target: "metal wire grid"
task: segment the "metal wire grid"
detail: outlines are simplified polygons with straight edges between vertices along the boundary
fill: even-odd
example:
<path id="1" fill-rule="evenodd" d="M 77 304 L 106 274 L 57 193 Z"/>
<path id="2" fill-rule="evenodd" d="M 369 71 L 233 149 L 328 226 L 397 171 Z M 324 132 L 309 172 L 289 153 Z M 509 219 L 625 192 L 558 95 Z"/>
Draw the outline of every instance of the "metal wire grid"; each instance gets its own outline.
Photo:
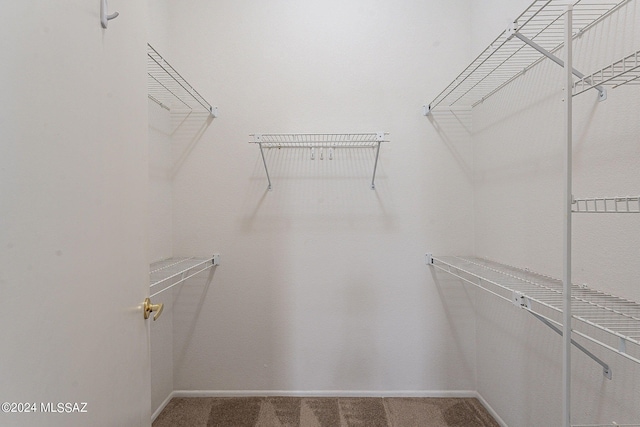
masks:
<path id="1" fill-rule="evenodd" d="M 213 267 L 213 258 L 191 258 L 172 258 L 164 260 L 151 264 L 150 269 L 150 287 L 153 292 L 153 288 L 159 285 L 166 285 L 149 296 L 153 297 L 183 282 L 192 277 Z"/>
<path id="2" fill-rule="evenodd" d="M 592 198 L 574 199 L 572 209 L 573 212 L 578 213 L 640 213 L 640 196 L 621 196 L 619 197 L 610 197 Z"/>
<path id="3" fill-rule="evenodd" d="M 514 293 L 528 297 L 534 302 L 559 313 L 562 311 L 563 286 L 561 281 L 544 275 L 479 258 L 463 257 L 434 257 L 434 266 L 509 301 Z M 614 348 L 576 329 L 575 333 L 593 342 L 604 346 L 639 364 L 639 359 L 627 353 L 625 347 L 627 343 L 640 346 L 640 304 L 582 286 L 572 285 L 572 317 L 583 324 L 611 334 L 619 340 L 619 348 Z M 483 281 L 509 293 L 509 297 L 499 292 L 495 292 L 483 285 Z"/>
<path id="4" fill-rule="evenodd" d="M 212 111 L 212 106 L 168 63 L 151 45 L 147 44 L 148 97 L 162 107 L 168 110 L 199 110 L 203 109 L 210 114 Z"/>
<path id="5" fill-rule="evenodd" d="M 500 35 L 461 73 L 429 104 L 429 108 L 433 109 L 440 105 L 451 107 L 455 105 L 474 107 L 489 97 L 516 78 L 525 73 L 544 58 L 542 54 L 505 32 Z M 514 22 L 519 33 L 530 39 L 549 52 L 554 53 L 564 45 L 564 21 L 563 16 L 566 10 L 566 0 L 535 0 Z M 573 14 L 573 33 L 575 38 L 630 0 L 612 0 L 608 1 L 588 0 L 579 0 L 574 3 Z"/>
<path id="6" fill-rule="evenodd" d="M 328 134 L 300 133 L 278 134 L 251 134 L 252 139 L 249 143 L 257 143 L 266 148 L 311 148 L 315 147 L 332 148 L 358 148 L 377 147 L 380 142 L 388 142 L 387 137 L 388 133 L 379 132 L 377 133 L 340 133 Z"/>
<path id="7" fill-rule="evenodd" d="M 585 76 L 574 83 L 573 92 L 574 96 L 582 93 L 598 85 L 608 85 L 614 88 L 626 84 L 640 84 L 640 50 L 639 50 L 587 76 Z"/>
<path id="8" fill-rule="evenodd" d="M 340 148 L 348 148 L 355 149 L 370 148 L 375 149 L 375 158 L 371 183 L 370 188 L 375 190 L 375 179 L 381 143 L 388 142 L 388 133 L 384 132 L 368 133 L 298 133 L 276 134 L 250 134 L 251 140 L 248 142 L 257 144 L 259 147 L 268 182 L 268 189 L 272 190 L 272 184 L 263 148 L 304 148 L 311 149 L 311 159 L 315 159 L 315 149 L 319 147 L 319 158 L 324 159 L 324 149 L 328 148 L 328 158 L 333 160 L 333 150 Z"/>

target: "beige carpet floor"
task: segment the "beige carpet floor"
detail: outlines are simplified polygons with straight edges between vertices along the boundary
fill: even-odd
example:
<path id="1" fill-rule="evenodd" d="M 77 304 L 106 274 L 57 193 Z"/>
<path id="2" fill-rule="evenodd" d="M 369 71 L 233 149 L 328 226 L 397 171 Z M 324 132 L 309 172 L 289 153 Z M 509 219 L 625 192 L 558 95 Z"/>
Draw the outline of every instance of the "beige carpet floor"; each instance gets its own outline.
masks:
<path id="1" fill-rule="evenodd" d="M 469 398 L 353 398 L 307 397 L 303 398 L 291 397 L 229 397 L 227 398 L 173 398 L 153 423 L 153 427 L 337 427 L 500 427 L 477 399 Z"/>

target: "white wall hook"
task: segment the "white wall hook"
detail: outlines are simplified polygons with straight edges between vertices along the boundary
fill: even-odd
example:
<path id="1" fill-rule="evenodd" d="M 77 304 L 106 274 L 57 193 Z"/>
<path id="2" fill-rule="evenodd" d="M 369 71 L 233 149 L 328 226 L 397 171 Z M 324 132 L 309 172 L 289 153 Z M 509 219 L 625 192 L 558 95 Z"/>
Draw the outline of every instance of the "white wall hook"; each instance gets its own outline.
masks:
<path id="1" fill-rule="evenodd" d="M 114 19 L 119 16 L 118 12 L 111 13 L 113 14 L 108 14 L 108 9 L 107 0 L 101 0 L 101 9 L 100 13 L 101 19 L 101 24 L 102 28 L 106 29 L 108 25 L 108 21 Z"/>

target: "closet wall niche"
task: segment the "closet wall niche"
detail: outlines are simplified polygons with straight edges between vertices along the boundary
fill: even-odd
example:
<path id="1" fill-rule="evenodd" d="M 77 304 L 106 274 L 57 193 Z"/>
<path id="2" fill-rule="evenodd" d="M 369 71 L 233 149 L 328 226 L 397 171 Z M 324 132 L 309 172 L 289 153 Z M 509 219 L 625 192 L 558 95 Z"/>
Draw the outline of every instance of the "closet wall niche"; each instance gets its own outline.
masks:
<path id="1" fill-rule="evenodd" d="M 218 113 L 217 107 L 211 105 L 155 48 L 147 44 L 147 75 L 149 107 L 149 204 L 150 226 L 149 230 L 150 250 L 150 299 L 152 304 L 157 304 L 162 311 L 152 315 L 155 321 L 151 323 L 151 367 L 152 411 L 154 420 L 173 393 L 174 355 L 174 308 L 176 304 L 189 305 L 203 296 L 212 280 L 214 270 L 220 262 L 220 254 L 175 254 L 173 248 L 173 180 Z M 194 321 L 180 317 L 179 321 L 187 322 Z M 193 289 L 181 289 L 186 285 Z"/>
<path id="2" fill-rule="evenodd" d="M 630 237 L 638 226 L 638 109 L 638 61 L 640 9 L 636 0 L 575 2 L 571 29 L 574 75 L 567 91 L 562 89 L 568 79 L 562 67 L 566 1 L 535 1 L 443 91 L 433 83 L 448 81 L 447 70 L 459 69 L 472 57 L 467 36 L 484 30 L 470 27 L 484 11 L 465 7 L 474 2 L 412 1 L 371 5 L 334 0 L 309 2 L 293 9 L 281 1 L 269 4 L 194 0 L 189 8 L 170 6 L 174 31 L 168 45 L 203 85 L 201 93 L 216 93 L 225 113 L 213 136 L 208 130 L 216 110 L 186 89 L 196 105 L 150 97 L 152 194 L 152 263 L 176 256 L 197 259 L 168 261 L 153 268 L 162 274 L 184 262 L 200 265 L 161 277 L 152 287 L 171 298 L 174 328 L 159 321 L 152 324 L 152 345 L 166 345 L 165 351 L 151 351 L 154 380 L 153 410 L 162 407 L 171 393 L 238 394 L 285 392 L 353 393 L 460 394 L 479 395 L 505 425 L 562 425 L 605 425 L 640 422 L 637 403 L 640 382 L 638 333 L 637 241 Z M 573 262 L 571 334 L 576 343 L 563 343 L 563 260 L 569 253 Z M 564 161 L 566 93 L 573 99 L 573 160 Z M 362 148 L 332 147 L 350 134 L 326 134 L 337 131 L 370 131 Z M 211 283 L 216 250 L 211 241 L 224 248 L 224 268 Z M 418 114 L 426 89 L 436 97 L 424 107 L 428 122 Z M 570 349 L 572 370 L 562 369 L 563 350 Z M 572 251 L 563 250 L 563 237 L 571 231 Z M 573 185 L 572 198 L 563 197 L 567 182 Z M 482 4 L 496 12 L 502 0 Z M 562 225 L 565 213 L 572 219 L 572 228 Z M 573 381 L 569 390 L 563 390 L 563 377 Z M 573 165 L 572 180 L 562 171 Z"/>

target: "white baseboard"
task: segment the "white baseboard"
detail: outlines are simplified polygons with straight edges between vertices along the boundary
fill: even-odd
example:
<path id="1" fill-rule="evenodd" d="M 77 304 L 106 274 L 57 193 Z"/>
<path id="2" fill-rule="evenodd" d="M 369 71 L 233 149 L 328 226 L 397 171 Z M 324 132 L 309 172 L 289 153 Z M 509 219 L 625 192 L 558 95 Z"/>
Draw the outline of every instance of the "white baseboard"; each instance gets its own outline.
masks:
<path id="1" fill-rule="evenodd" d="M 488 403 L 482 396 L 479 392 L 475 392 L 475 396 L 481 403 L 485 408 L 493 417 L 496 421 L 501 427 L 508 427 L 508 425 L 501 418 L 497 413 Z"/>
<path id="2" fill-rule="evenodd" d="M 153 413 L 151 417 L 151 421 L 153 422 L 167 405 L 172 398 L 176 396 L 175 391 L 172 391 L 167 397 Z"/>
<path id="3" fill-rule="evenodd" d="M 349 391 L 341 390 L 313 390 L 309 391 L 305 390 L 211 390 L 177 390 L 173 392 L 173 397 L 237 397 L 260 396 L 314 397 L 478 397 L 478 392 L 469 390 L 441 391 L 405 390 L 382 390 L 378 391 L 362 390 Z"/>

